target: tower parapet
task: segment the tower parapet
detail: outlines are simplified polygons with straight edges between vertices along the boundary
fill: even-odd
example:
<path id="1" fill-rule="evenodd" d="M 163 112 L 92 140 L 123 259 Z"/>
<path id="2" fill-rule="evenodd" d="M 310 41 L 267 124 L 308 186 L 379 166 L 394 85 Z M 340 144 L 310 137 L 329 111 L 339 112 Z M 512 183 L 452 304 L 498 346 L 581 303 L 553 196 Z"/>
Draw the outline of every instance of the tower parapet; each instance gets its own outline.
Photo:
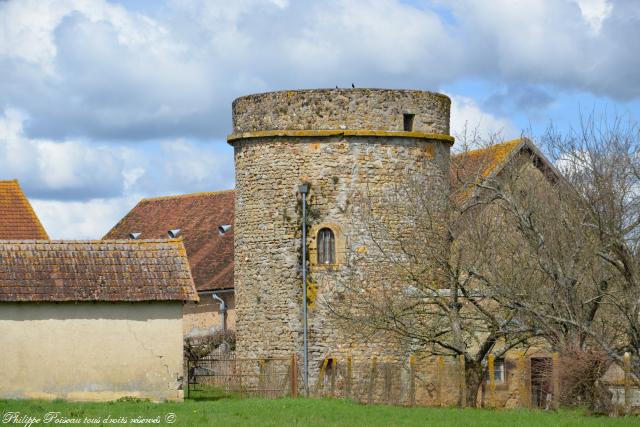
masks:
<path id="1" fill-rule="evenodd" d="M 234 133 L 283 130 L 357 130 L 412 131 L 445 135 L 449 135 L 449 120 L 450 100 L 447 96 L 432 92 L 408 90 L 368 89 L 318 89 L 308 90 L 272 92 L 246 96 L 236 99 L 233 103 L 233 123 Z M 406 121 L 412 116 L 411 130 L 405 128 Z"/>

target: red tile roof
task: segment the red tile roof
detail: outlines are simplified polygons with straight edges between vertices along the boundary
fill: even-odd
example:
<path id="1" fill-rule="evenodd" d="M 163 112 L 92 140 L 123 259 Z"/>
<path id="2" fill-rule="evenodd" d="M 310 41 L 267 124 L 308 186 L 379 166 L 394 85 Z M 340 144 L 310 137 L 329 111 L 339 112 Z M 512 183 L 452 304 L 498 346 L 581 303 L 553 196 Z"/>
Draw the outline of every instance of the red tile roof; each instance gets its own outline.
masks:
<path id="1" fill-rule="evenodd" d="M 0 180 L 0 239 L 38 239 L 45 240 L 49 238 L 47 234 L 27 199 L 21 189 L 17 180 Z"/>
<path id="2" fill-rule="evenodd" d="M 223 236 L 218 233 L 218 226 L 225 224 L 233 225 L 235 206 L 235 190 L 228 190 L 214 193 L 198 193 L 174 196 L 143 199 L 116 225 L 106 234 L 105 239 L 126 239 L 130 233 L 139 232 L 142 238 L 165 238 L 169 229 L 180 229 L 183 238 L 196 288 L 201 291 L 227 289 L 233 289 L 234 253 L 234 246 L 233 228 Z"/>
<path id="3" fill-rule="evenodd" d="M 77 301 L 197 301 L 198 297 L 192 279 L 182 240 L 147 240 L 133 241 L 129 240 L 103 241 L 48 241 L 40 240 L 0 241 L 0 302 L 54 302 Z"/>

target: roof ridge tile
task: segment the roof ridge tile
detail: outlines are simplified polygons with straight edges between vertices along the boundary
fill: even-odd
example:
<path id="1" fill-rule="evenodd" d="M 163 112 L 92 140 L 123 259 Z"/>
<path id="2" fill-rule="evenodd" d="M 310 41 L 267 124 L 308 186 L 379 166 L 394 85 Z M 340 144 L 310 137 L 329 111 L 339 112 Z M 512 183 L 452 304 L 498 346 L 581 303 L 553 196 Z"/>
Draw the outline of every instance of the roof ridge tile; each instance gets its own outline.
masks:
<path id="1" fill-rule="evenodd" d="M 236 189 L 228 189 L 211 192 L 198 192 L 183 194 L 163 196 L 150 197 L 141 199 L 140 203 L 146 202 L 157 201 L 178 199 L 196 197 L 214 196 L 226 194 L 231 193 L 235 193 Z"/>

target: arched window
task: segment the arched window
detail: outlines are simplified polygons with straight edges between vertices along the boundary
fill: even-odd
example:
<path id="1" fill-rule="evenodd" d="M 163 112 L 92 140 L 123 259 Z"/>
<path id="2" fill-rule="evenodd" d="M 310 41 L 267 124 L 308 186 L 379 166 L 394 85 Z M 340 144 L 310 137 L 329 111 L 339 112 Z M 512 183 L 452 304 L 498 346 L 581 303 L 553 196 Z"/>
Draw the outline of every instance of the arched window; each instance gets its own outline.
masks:
<path id="1" fill-rule="evenodd" d="M 333 232 L 330 228 L 323 228 L 318 231 L 317 242 L 317 264 L 335 264 L 335 236 Z"/>

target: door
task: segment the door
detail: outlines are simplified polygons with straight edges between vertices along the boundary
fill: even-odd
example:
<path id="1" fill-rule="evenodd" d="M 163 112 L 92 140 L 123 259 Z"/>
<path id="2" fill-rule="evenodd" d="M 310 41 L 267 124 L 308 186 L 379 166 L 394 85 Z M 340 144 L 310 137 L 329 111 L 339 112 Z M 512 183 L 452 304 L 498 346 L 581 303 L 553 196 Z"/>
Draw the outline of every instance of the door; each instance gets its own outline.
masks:
<path id="1" fill-rule="evenodd" d="M 553 366 L 551 357 L 535 357 L 537 358 L 531 358 L 531 400 L 532 406 L 545 409 L 551 408 L 552 402 L 552 370 Z"/>

